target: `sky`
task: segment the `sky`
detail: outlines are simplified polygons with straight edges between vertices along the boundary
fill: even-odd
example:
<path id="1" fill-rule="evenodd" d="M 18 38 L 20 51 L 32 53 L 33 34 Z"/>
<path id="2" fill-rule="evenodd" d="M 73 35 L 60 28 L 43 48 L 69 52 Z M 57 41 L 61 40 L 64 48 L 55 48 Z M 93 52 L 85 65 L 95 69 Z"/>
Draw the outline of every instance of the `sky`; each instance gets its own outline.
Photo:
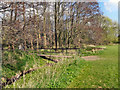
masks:
<path id="1" fill-rule="evenodd" d="M 114 21 L 117 21 L 118 23 L 118 5 L 120 8 L 120 4 L 119 6 L 118 3 L 120 0 L 105 0 L 105 2 L 99 2 L 99 4 L 100 8 L 103 13 L 104 16 L 107 16 Z M 97 0 L 99 1 L 101 0 Z M 120 11 L 120 10 L 119 9 L 119 11 Z M 119 17 L 120 17 L 120 16 L 119 15 Z"/>

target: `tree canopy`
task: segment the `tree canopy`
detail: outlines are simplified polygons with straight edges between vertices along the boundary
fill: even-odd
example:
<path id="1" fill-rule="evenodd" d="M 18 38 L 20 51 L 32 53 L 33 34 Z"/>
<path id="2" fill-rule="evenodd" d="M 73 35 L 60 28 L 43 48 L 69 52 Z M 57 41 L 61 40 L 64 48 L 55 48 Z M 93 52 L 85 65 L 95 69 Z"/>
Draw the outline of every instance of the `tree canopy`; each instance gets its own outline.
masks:
<path id="1" fill-rule="evenodd" d="M 103 16 L 99 6 L 98 2 L 57 2 L 53 3 L 47 2 L 38 2 L 34 3 L 30 2 L 8 2 L 10 3 L 1 2 L 0 4 L 0 8 L 2 27 L 1 29 L 2 33 L 3 45 L 13 49 L 22 43 L 25 47 L 25 49 L 29 48 L 33 49 L 44 48 L 62 48 L 79 47 L 83 44 L 105 44 L 117 41 L 117 27 L 118 27 L 117 23 L 108 18 Z"/>

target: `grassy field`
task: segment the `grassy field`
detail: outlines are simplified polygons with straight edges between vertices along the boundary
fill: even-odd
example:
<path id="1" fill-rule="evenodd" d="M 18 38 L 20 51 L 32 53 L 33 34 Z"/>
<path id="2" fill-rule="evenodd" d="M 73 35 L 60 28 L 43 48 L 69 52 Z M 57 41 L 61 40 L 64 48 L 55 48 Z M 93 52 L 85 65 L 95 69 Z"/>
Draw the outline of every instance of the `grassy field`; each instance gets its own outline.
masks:
<path id="1" fill-rule="evenodd" d="M 102 54 L 98 55 L 98 56 L 102 59 L 94 61 L 88 61 L 87 63 L 88 65 L 89 66 L 83 69 L 82 70 L 81 72 L 73 81 L 68 87 L 69 88 L 118 88 L 118 47 L 117 45 L 115 46 L 107 46 L 107 48 Z"/>
<path id="2" fill-rule="evenodd" d="M 32 72 L 33 73 L 27 74 L 25 75 L 11 85 L 8 85 L 4 88 L 117 88 L 118 86 L 118 46 L 116 45 L 112 45 L 114 46 L 107 46 L 106 50 L 102 51 L 102 52 L 97 54 L 100 58 L 100 60 L 92 61 L 86 61 L 82 59 L 78 56 L 77 55 L 74 57 L 70 59 L 68 59 L 62 58 L 62 60 L 56 64 L 55 64 L 52 66 L 46 66 L 42 68 Z M 31 61 L 29 58 L 31 64 L 29 65 L 34 65 L 35 60 L 34 59 Z M 42 61 L 42 59 L 40 58 L 38 58 L 37 63 L 39 59 Z M 39 65 L 41 64 L 36 64 Z M 33 60 L 34 62 L 32 62 Z M 43 63 L 45 62 L 41 62 Z"/>

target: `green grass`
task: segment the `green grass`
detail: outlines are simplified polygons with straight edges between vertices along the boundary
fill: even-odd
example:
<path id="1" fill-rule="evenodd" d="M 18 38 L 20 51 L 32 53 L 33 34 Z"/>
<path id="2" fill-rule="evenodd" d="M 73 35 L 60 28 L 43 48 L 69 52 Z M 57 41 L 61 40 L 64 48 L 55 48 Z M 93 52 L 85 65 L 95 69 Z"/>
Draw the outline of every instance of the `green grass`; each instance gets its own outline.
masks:
<path id="1" fill-rule="evenodd" d="M 101 59 L 99 60 L 93 61 L 89 61 L 87 62 L 88 66 L 89 67 L 84 68 L 81 72 L 73 81 L 68 87 L 71 88 L 118 88 L 118 47 L 117 45 L 115 46 L 107 46 L 107 49 L 101 54 L 97 56 L 101 57 Z"/>
<path id="2" fill-rule="evenodd" d="M 39 67 L 43 65 L 44 65 L 50 61 L 43 59 L 35 54 L 30 55 L 28 52 L 21 51 L 19 50 L 15 50 L 14 52 L 12 51 L 4 51 L 3 53 L 2 68 L 2 77 L 5 77 L 10 78 L 16 75 L 16 73 L 18 73 L 24 70 L 29 70 L 30 68 Z"/>
<path id="3" fill-rule="evenodd" d="M 92 61 L 86 61 L 82 59 L 76 55 L 76 56 L 70 59 L 68 59 L 62 58 L 62 61 L 58 62 L 59 63 L 52 65 L 54 66 L 46 66 L 42 68 L 30 73 L 25 75 L 11 85 L 7 85 L 6 88 L 102 88 L 117 88 L 118 86 L 118 48 L 117 50 L 118 46 L 116 45 L 112 46 L 107 46 L 107 48 L 103 51 L 99 51 L 101 52 L 96 54 L 101 58 L 100 60 Z M 34 64 L 35 63 L 31 64 L 34 65 Z M 90 55 L 92 55 L 91 53 Z"/>
<path id="4" fill-rule="evenodd" d="M 38 70 L 26 75 L 19 80 L 17 81 L 12 85 L 8 85 L 7 88 L 9 87 L 14 88 L 14 87 L 17 88 L 19 87 L 24 88 L 29 88 L 27 87 L 32 88 L 60 88 L 58 87 L 65 88 L 67 86 L 72 82 L 73 78 L 74 78 L 79 75 L 79 72 L 78 71 L 82 70 L 82 67 L 83 69 L 86 65 L 85 61 L 86 62 L 87 61 L 81 60 L 79 60 L 78 57 L 76 58 L 74 58 L 70 60 L 71 59 L 65 59 L 62 61 L 58 63 L 53 66 L 49 67 L 49 66 L 44 67 Z"/>
<path id="5" fill-rule="evenodd" d="M 80 52 L 80 56 L 89 56 L 98 55 L 102 54 L 103 51 L 101 50 L 93 52 L 91 51 L 92 50 L 88 51 L 85 49 L 81 49 Z"/>

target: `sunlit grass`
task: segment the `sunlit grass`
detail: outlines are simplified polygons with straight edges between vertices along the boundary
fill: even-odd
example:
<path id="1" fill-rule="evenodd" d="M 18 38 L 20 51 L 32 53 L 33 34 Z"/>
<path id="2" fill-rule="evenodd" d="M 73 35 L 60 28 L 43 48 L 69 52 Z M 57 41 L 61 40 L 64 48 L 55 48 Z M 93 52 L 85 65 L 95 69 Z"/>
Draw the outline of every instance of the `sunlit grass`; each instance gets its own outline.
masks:
<path id="1" fill-rule="evenodd" d="M 15 82 L 12 84 L 5 87 L 8 88 L 117 88 L 118 86 L 118 46 L 116 45 L 112 46 L 105 46 L 107 47 L 104 51 L 100 51 L 102 52 L 97 54 L 100 58 L 100 60 L 92 61 L 86 61 L 82 59 L 78 56 L 77 55 L 70 59 L 68 59 L 62 58 L 62 60 L 56 64 L 55 64 L 52 66 L 48 66 L 42 67 L 42 68 L 25 75 Z M 36 61 L 34 57 L 34 66 L 39 65 L 37 60 Z M 28 68 L 29 66 L 31 64 L 28 64 Z"/>
<path id="2" fill-rule="evenodd" d="M 87 62 L 89 66 L 90 67 L 87 67 L 84 69 L 82 71 L 74 80 L 68 87 L 71 88 L 75 87 L 80 88 L 118 88 L 118 47 L 117 45 L 115 46 L 107 46 L 106 50 L 101 54 L 97 56 L 101 57 L 101 59 L 99 60 L 93 61 L 89 61 Z"/>

